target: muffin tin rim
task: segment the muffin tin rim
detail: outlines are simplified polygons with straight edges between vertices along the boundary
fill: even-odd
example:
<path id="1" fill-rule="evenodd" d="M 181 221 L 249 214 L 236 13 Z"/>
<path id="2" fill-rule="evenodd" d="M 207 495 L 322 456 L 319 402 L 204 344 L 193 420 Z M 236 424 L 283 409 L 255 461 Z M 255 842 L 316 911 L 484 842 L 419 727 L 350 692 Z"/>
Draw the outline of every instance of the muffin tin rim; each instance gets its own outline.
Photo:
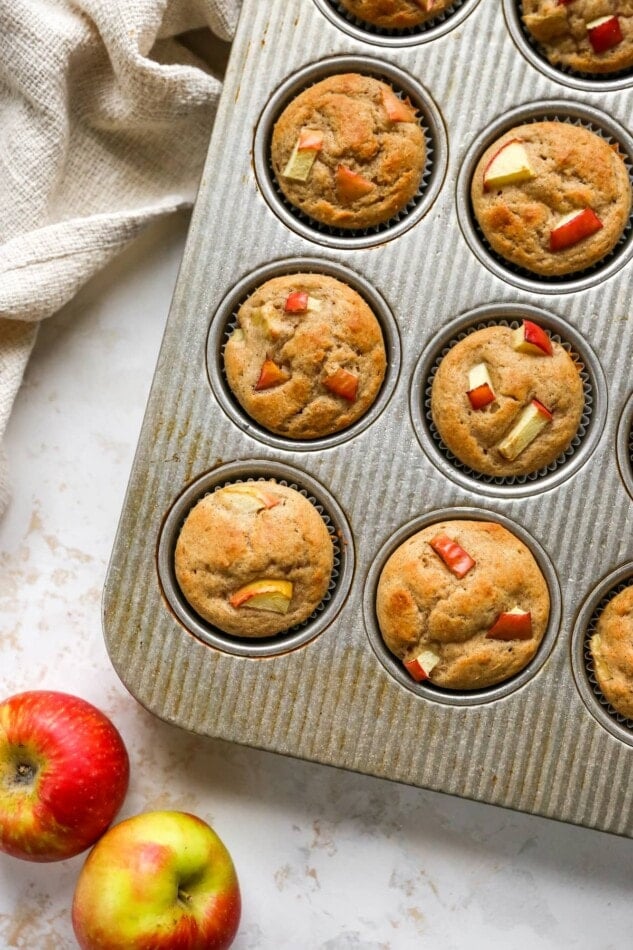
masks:
<path id="1" fill-rule="evenodd" d="M 162 519 L 156 544 L 155 563 L 162 600 L 176 619 L 181 629 L 208 646 L 236 658 L 261 659 L 283 655 L 305 646 L 324 633 L 336 618 L 350 594 L 355 568 L 355 550 L 352 530 L 344 511 L 331 492 L 312 476 L 294 467 L 273 459 L 253 457 L 229 462 L 209 470 L 191 481 L 173 498 Z M 331 521 L 340 549 L 338 578 L 330 599 L 316 618 L 307 620 L 292 634 L 282 631 L 273 637 L 258 639 L 240 638 L 215 628 L 196 613 L 179 590 L 173 566 L 173 550 L 184 519 L 202 497 L 223 485 L 241 481 L 256 480 L 267 478 L 297 486 L 299 490 L 304 489 L 321 505 Z"/>
<path id="2" fill-rule="evenodd" d="M 372 559 L 364 581 L 362 597 L 362 611 L 366 635 L 375 656 L 391 679 L 418 697 L 439 705 L 458 707 L 476 707 L 507 698 L 530 683 L 541 670 L 555 647 L 559 637 L 562 612 L 562 596 L 558 576 L 554 565 L 545 549 L 530 532 L 517 522 L 497 512 L 473 506 L 452 506 L 431 510 L 417 516 L 399 527 L 384 541 Z M 406 672 L 403 665 L 384 643 L 376 614 L 376 596 L 379 579 L 387 560 L 401 544 L 421 530 L 433 524 L 451 520 L 465 520 L 497 522 L 521 540 L 533 556 L 547 584 L 550 600 L 550 610 L 546 629 L 535 655 L 525 667 L 508 680 L 477 690 L 451 690 L 415 682 Z"/>
<path id="3" fill-rule="evenodd" d="M 445 19 L 436 25 L 423 30 L 415 27 L 411 28 L 411 32 L 406 34 L 400 31 L 373 32 L 369 23 L 370 30 L 360 25 L 362 21 L 351 14 L 349 20 L 335 8 L 336 0 L 313 0 L 314 4 L 333 25 L 350 36 L 359 41 L 396 50 L 419 45 L 441 38 L 458 26 L 475 10 L 481 0 L 464 0 L 455 12 L 447 15 Z"/>
<path id="4" fill-rule="evenodd" d="M 619 419 L 616 440 L 616 454 L 619 472 L 629 494 L 633 499 L 633 461 L 630 446 L 633 427 L 633 391 L 627 399 Z"/>

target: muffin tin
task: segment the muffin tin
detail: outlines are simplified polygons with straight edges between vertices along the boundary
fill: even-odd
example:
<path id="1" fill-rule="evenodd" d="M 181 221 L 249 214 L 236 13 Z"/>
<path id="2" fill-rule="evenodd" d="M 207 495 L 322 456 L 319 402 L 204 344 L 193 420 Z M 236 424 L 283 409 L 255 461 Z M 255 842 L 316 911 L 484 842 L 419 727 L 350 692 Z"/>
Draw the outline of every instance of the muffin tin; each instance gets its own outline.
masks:
<path id="1" fill-rule="evenodd" d="M 112 662 L 129 691 L 154 714 L 185 729 L 632 837 L 633 724 L 615 720 L 598 698 L 584 644 L 596 610 L 612 588 L 631 578 L 632 406 L 629 363 L 633 345 L 627 276 L 632 251 L 630 233 L 616 254 L 590 274 L 551 283 L 533 281 L 492 260 L 473 228 L 467 196 L 468 174 L 485 144 L 509 124 L 553 113 L 563 121 L 589 121 L 633 154 L 629 130 L 633 91 L 590 83 L 565 101 L 567 77 L 542 70 L 522 54 L 496 0 L 457 3 L 440 22 L 417 34 L 389 36 L 344 21 L 334 0 L 245 0 L 116 539 L 104 592 L 104 632 Z M 549 586 L 553 609 L 547 634 L 533 662 L 514 679 L 491 689 L 460 695 L 411 683 L 383 645 L 375 625 L 374 600 L 379 568 L 395 545 L 421 525 L 446 518 L 495 519 L 520 535 L 538 559 Z M 377 403 L 364 419 L 332 438 L 298 444 L 258 429 L 237 407 L 222 376 L 222 347 L 238 304 L 255 286 L 271 276 L 305 269 L 346 279 L 375 309 L 385 335 L 390 365 Z M 228 481 L 271 478 L 296 486 L 315 502 L 337 537 L 336 573 L 328 598 L 304 625 L 268 642 L 241 641 L 212 630 L 184 604 L 173 575 L 173 547 L 182 519 L 199 497 Z M 293 215 L 276 194 L 265 151 L 275 117 L 293 92 L 338 70 L 380 75 L 417 100 L 433 150 L 420 201 L 397 221 L 374 233 L 331 233 Z M 458 468 L 435 441 L 425 407 L 427 385 L 440 350 L 474 325 L 519 319 L 522 312 L 549 327 L 584 364 L 586 412 L 579 438 L 552 469 L 514 484 L 490 483 Z"/>

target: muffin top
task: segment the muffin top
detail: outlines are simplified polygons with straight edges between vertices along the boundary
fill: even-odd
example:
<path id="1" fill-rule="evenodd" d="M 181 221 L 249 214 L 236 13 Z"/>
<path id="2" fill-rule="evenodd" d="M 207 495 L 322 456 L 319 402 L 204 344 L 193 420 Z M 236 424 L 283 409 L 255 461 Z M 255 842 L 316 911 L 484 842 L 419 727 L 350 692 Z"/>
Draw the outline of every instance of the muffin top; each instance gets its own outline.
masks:
<path id="1" fill-rule="evenodd" d="M 387 221 L 403 209 L 418 191 L 425 163 L 425 140 L 415 110 L 407 100 L 399 97 L 389 85 L 370 76 L 355 74 L 339 74 L 327 78 L 302 91 L 283 111 L 273 130 L 271 152 L 276 178 L 285 196 L 291 204 L 318 222 L 343 229 L 367 228 Z"/>
<path id="2" fill-rule="evenodd" d="M 547 627 L 550 603 L 547 584 L 531 552 L 515 535 L 497 523 L 455 520 L 430 525 L 408 539 L 389 558 L 379 578 L 376 606 L 379 625 L 386 645 L 406 666 L 413 678 L 419 681 L 426 679 L 437 686 L 454 689 L 476 689 L 499 683 L 520 671 L 534 657 Z"/>
<path id="3" fill-rule="evenodd" d="M 405 29 L 417 26 L 437 16 L 453 4 L 456 0 L 338 0 L 338 4 L 358 19 L 385 29 Z"/>
<path id="4" fill-rule="evenodd" d="M 633 586 L 628 586 L 614 597 L 609 602 L 601 613 L 596 626 L 596 631 L 590 641 L 590 648 L 594 663 L 595 676 L 602 693 L 612 707 L 623 716 L 633 720 Z"/>
<path id="5" fill-rule="evenodd" d="M 564 122 L 548 121 L 526 124 L 509 130 L 486 149 L 477 166 L 471 183 L 471 197 L 474 213 L 492 249 L 512 263 L 542 276 L 560 276 L 583 270 L 602 259 L 617 244 L 628 221 L 631 204 L 631 187 L 626 167 L 618 152 L 605 139 L 588 129 Z"/>
<path id="6" fill-rule="evenodd" d="M 545 329 L 526 319 L 517 330 L 497 325 L 474 331 L 455 344 L 443 358 L 434 377 L 431 395 L 432 418 L 443 442 L 460 461 L 474 470 L 491 476 L 506 477 L 524 475 L 546 467 L 565 451 L 576 433 L 584 410 L 584 392 L 578 366 L 562 345 L 552 340 Z"/>
<path id="7" fill-rule="evenodd" d="M 337 279 L 325 275 L 300 273 L 271 279 L 257 289 L 240 307 L 237 317 L 238 327 L 230 336 L 224 351 L 225 370 L 229 385 L 246 412 L 269 431 L 297 439 L 310 439 L 325 436 L 345 428 L 362 416 L 374 401 L 380 390 L 386 369 L 386 355 L 380 324 L 368 305 L 358 293 Z"/>
<path id="8" fill-rule="evenodd" d="M 187 515 L 176 544 L 174 562 L 177 581 L 186 600 L 201 617 L 224 632 L 241 637 L 263 637 L 275 635 L 307 619 L 323 599 L 328 589 L 333 563 L 333 547 L 327 527 L 314 505 L 298 491 L 269 480 L 233 483 L 203 497 Z"/>
<path id="9" fill-rule="evenodd" d="M 575 71 L 598 74 L 616 72 L 633 66 L 633 0 L 569 0 L 565 3 L 558 0 L 523 0 L 523 21 L 528 31 L 540 45 L 552 65 L 565 67 Z"/>

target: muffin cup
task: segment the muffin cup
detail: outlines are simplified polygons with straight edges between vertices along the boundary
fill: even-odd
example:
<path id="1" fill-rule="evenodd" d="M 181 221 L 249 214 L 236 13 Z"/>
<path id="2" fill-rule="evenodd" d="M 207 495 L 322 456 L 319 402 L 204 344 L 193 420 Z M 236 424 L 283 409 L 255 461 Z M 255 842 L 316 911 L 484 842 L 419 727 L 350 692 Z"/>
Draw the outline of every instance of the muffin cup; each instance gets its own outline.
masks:
<path id="1" fill-rule="evenodd" d="M 595 676 L 590 646 L 590 641 L 601 613 L 610 601 L 619 593 L 633 583 L 633 562 L 629 562 L 608 575 L 589 596 L 580 610 L 574 628 L 571 644 L 571 661 L 577 688 L 588 710 L 603 727 L 615 737 L 628 745 L 633 747 L 633 721 L 620 714 L 608 703 L 601 690 Z"/>
<path id="2" fill-rule="evenodd" d="M 275 448 L 290 451 L 314 451 L 336 446 L 354 437 L 370 425 L 381 413 L 392 396 L 399 376 L 401 357 L 401 343 L 398 328 L 390 309 L 384 300 L 367 280 L 348 268 L 333 262 L 311 258 L 292 258 L 265 265 L 243 278 L 221 302 L 211 321 L 206 348 L 207 375 L 214 394 L 226 413 L 241 430 L 262 442 Z M 374 402 L 363 416 L 344 429 L 320 438 L 300 440 L 271 432 L 248 415 L 231 391 L 224 370 L 223 350 L 231 333 L 236 325 L 237 313 L 241 305 L 258 287 L 271 278 L 301 272 L 321 274 L 335 278 L 348 285 L 362 297 L 374 313 L 382 330 L 387 361 L 385 376 L 380 390 Z"/>
<path id="3" fill-rule="evenodd" d="M 473 212 L 470 191 L 473 174 L 482 155 L 495 140 L 515 126 L 532 122 L 559 121 L 581 126 L 601 136 L 611 145 L 617 145 L 625 164 L 633 188 L 633 139 L 627 131 L 607 115 L 588 105 L 560 100 L 528 104 L 506 112 L 483 131 L 472 143 L 465 156 L 457 178 L 456 197 L 458 221 L 465 239 L 475 255 L 493 274 L 524 291 L 548 294 L 572 293 L 595 286 L 619 271 L 633 257 L 633 207 L 623 233 L 612 251 L 592 266 L 574 274 L 548 277 L 536 274 L 511 263 L 493 250 L 486 240 Z"/>
<path id="4" fill-rule="evenodd" d="M 621 416 L 617 433 L 617 456 L 619 471 L 629 494 L 633 497 L 633 392 L 627 401 Z"/>
<path id="5" fill-rule="evenodd" d="M 165 517 L 159 537 L 157 553 L 157 568 L 163 595 L 179 622 L 191 633 L 212 647 L 236 656 L 258 658 L 279 655 L 303 646 L 320 634 L 334 620 L 349 592 L 354 569 L 354 551 L 351 530 L 343 511 L 329 492 L 313 478 L 302 472 L 269 460 L 245 460 L 226 464 L 198 478 L 178 497 Z M 323 600 L 307 620 L 273 637 L 257 639 L 235 637 L 216 628 L 199 616 L 183 595 L 176 579 L 174 565 L 174 553 L 176 542 L 185 518 L 201 498 L 229 484 L 271 479 L 298 491 L 314 505 L 328 528 L 334 547 L 334 563 L 328 590 Z"/>
<path id="6" fill-rule="evenodd" d="M 410 391 L 410 410 L 416 435 L 424 452 L 442 473 L 470 491 L 502 497 L 526 497 L 550 489 L 566 480 L 582 465 L 594 450 L 603 432 L 607 409 L 607 387 L 600 363 L 579 333 L 562 320 L 534 306 L 498 303 L 480 307 L 468 312 L 449 324 L 439 336 L 434 336 L 417 363 Z M 444 355 L 459 341 L 475 331 L 494 325 L 516 328 L 524 318 L 533 320 L 548 330 L 555 341 L 563 345 L 577 364 L 583 367 L 580 373 L 583 384 L 585 404 L 578 430 L 570 445 L 548 466 L 526 475 L 497 477 L 477 472 L 456 458 L 442 440 L 431 416 L 431 390 L 435 374 Z"/>
<path id="7" fill-rule="evenodd" d="M 360 56 L 336 56 L 305 67 L 286 80 L 272 95 L 258 122 L 254 143 L 254 167 L 259 188 L 270 207 L 283 223 L 306 239 L 331 247 L 347 249 L 370 247 L 394 238 L 405 232 L 427 213 L 439 192 L 446 174 L 448 145 L 445 127 L 439 111 L 429 94 L 418 82 L 401 70 L 387 63 Z M 332 227 L 321 223 L 306 215 L 290 203 L 283 194 L 275 176 L 271 160 L 271 141 L 274 125 L 286 106 L 301 92 L 329 76 L 348 72 L 364 74 L 385 82 L 408 97 L 420 114 L 420 124 L 425 136 L 426 146 L 426 162 L 417 194 L 399 213 L 386 222 L 369 228 L 347 229 Z"/>
<path id="8" fill-rule="evenodd" d="M 523 0 L 503 0 L 503 9 L 507 25 L 513 40 L 526 59 L 541 72 L 549 78 L 572 88 L 595 92 L 606 92 L 620 90 L 633 85 L 633 68 L 611 73 L 592 73 L 576 71 L 564 66 L 556 66 L 551 63 L 537 41 L 522 23 Z"/>
<path id="9" fill-rule="evenodd" d="M 504 698 L 529 682 L 542 666 L 551 652 L 558 634 L 561 614 L 561 598 L 560 587 L 554 567 L 544 549 L 520 526 L 502 515 L 479 508 L 459 507 L 432 511 L 404 525 L 384 543 L 374 559 L 366 578 L 363 600 L 363 611 L 366 631 L 373 651 L 391 677 L 408 690 L 423 699 L 450 706 L 476 706 Z M 408 674 L 403 665 L 384 643 L 376 615 L 376 600 L 378 583 L 385 564 L 397 548 L 411 536 L 428 526 L 445 520 L 472 520 L 496 522 L 515 534 L 527 547 L 534 557 L 547 583 L 550 599 L 550 610 L 548 626 L 535 656 L 521 672 L 501 683 L 476 690 L 451 690 L 435 686 L 429 682 L 417 682 Z"/>
<path id="10" fill-rule="evenodd" d="M 457 26 L 468 16 L 480 0 L 457 0 L 438 15 L 417 26 L 405 29 L 388 29 L 377 26 L 354 16 L 336 0 L 314 0 L 315 4 L 328 19 L 345 32 L 359 40 L 387 47 L 396 48 L 425 43 L 444 35 Z"/>

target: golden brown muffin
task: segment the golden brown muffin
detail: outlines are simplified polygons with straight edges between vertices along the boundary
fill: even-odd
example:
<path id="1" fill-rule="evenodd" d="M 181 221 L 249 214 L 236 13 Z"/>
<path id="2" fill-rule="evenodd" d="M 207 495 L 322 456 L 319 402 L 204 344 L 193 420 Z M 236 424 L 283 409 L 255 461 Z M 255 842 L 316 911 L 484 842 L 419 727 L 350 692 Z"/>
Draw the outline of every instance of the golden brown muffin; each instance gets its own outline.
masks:
<path id="1" fill-rule="evenodd" d="M 414 109 L 407 101 L 397 96 L 389 85 L 369 76 L 354 74 L 341 74 L 328 77 L 300 93 L 285 109 L 275 125 L 272 138 L 272 161 L 277 181 L 289 202 L 310 217 L 326 225 L 346 229 L 366 228 L 388 221 L 406 206 L 419 189 L 425 162 L 425 142 L 423 132 Z"/>
<path id="2" fill-rule="evenodd" d="M 380 324 L 367 304 L 358 293 L 340 281 L 322 274 L 296 274 L 271 279 L 257 289 L 241 306 L 237 316 L 238 328 L 231 334 L 224 351 L 225 369 L 229 385 L 246 412 L 270 431 L 297 439 L 310 439 L 325 436 L 346 428 L 366 412 L 380 391 L 386 368 L 386 356 Z"/>
<path id="3" fill-rule="evenodd" d="M 241 637 L 268 637 L 284 631 L 308 618 L 323 599 L 328 589 L 333 563 L 333 547 L 327 527 L 315 507 L 298 491 L 271 481 L 236 482 L 203 497 L 188 514 L 177 541 L 175 552 L 175 573 L 180 588 L 187 601 L 200 616 L 224 632 Z"/>
<path id="4" fill-rule="evenodd" d="M 581 72 L 599 74 L 615 72 L 630 68 L 633 64 L 633 0 L 574 0 L 564 3 L 559 0 L 523 0 L 523 22 L 552 64 Z"/>
<path id="5" fill-rule="evenodd" d="M 596 626 L 596 631 L 589 642 L 594 664 L 595 677 L 604 696 L 611 706 L 624 717 L 633 720 L 633 586 L 628 586 L 611 600 L 601 613 Z"/>
<path id="6" fill-rule="evenodd" d="M 488 148 L 480 159 L 472 179 L 471 198 L 475 215 L 490 246 L 508 261 L 539 275 L 556 276 L 582 271 L 607 255 L 618 242 L 629 219 L 631 203 L 631 187 L 626 167 L 618 152 L 604 139 L 585 128 L 564 122 L 546 121 L 518 126 L 505 133 Z"/>
<path id="7" fill-rule="evenodd" d="M 536 347 L 523 353 L 514 347 L 525 337 L 524 327 L 537 325 L 527 320 L 517 331 L 503 326 L 493 326 L 473 332 L 455 344 L 443 358 L 434 377 L 431 398 L 432 417 L 442 441 L 460 461 L 476 471 L 492 476 L 506 477 L 524 475 L 546 467 L 565 451 L 576 433 L 584 410 L 584 392 L 578 366 L 561 344 L 552 341 L 544 330 L 537 326 L 552 349 L 551 355 Z M 537 400 L 552 416 L 543 415 L 543 425 L 534 427 L 534 438 L 515 456 L 521 442 L 508 446 L 506 441 L 533 400 Z M 495 399 L 476 409 L 467 393 L 471 390 L 469 378 L 471 371 L 482 364 L 486 367 Z"/>
<path id="8" fill-rule="evenodd" d="M 429 679 L 434 685 L 445 688 L 471 690 L 496 684 L 516 674 L 534 657 L 547 627 L 550 602 L 547 584 L 531 552 L 517 537 L 497 523 L 458 520 L 437 523 L 425 528 L 408 539 L 391 555 L 380 576 L 376 602 L 379 625 L 387 647 L 407 665 L 414 679 Z M 459 547 L 475 563 L 459 578 L 437 552 L 447 540 Z M 415 659 L 422 656 L 427 676 L 415 675 Z"/>
<path id="9" fill-rule="evenodd" d="M 455 2 L 455 0 L 338 0 L 338 4 L 358 19 L 385 29 L 405 29 L 415 27 L 436 17 Z"/>

